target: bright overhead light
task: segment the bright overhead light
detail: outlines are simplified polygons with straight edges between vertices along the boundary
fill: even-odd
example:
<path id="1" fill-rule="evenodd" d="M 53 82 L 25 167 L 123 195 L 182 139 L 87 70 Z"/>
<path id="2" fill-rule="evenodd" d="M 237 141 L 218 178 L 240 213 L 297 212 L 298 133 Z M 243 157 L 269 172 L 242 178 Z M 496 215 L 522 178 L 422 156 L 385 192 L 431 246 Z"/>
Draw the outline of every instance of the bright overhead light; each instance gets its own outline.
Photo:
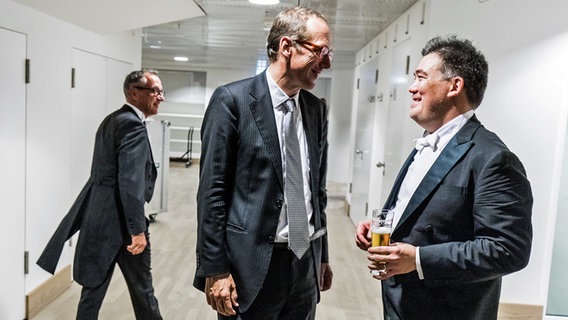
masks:
<path id="1" fill-rule="evenodd" d="M 178 56 L 174 57 L 175 62 L 176 61 L 182 62 L 186 62 L 190 59 L 187 57 L 181 56 Z"/>
<path id="2" fill-rule="evenodd" d="M 249 2 L 253 4 L 264 5 L 271 5 L 278 4 L 279 2 L 279 0 L 249 0 Z"/>

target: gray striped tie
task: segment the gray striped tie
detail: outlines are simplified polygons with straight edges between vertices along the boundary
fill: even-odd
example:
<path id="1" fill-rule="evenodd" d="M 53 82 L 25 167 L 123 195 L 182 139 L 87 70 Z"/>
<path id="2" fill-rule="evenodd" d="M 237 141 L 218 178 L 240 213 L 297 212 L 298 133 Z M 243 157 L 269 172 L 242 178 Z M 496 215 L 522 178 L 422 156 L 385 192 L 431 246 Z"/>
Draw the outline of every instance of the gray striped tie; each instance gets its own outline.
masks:
<path id="1" fill-rule="evenodd" d="M 294 114 L 295 102 L 292 98 L 285 102 L 287 111 L 284 118 L 285 146 L 286 151 L 285 156 L 285 171 L 286 175 L 284 192 L 286 196 L 287 209 L 289 229 L 289 247 L 300 260 L 309 247 L 309 235 L 307 213 L 305 204 L 302 168 L 300 149 L 297 134 Z"/>

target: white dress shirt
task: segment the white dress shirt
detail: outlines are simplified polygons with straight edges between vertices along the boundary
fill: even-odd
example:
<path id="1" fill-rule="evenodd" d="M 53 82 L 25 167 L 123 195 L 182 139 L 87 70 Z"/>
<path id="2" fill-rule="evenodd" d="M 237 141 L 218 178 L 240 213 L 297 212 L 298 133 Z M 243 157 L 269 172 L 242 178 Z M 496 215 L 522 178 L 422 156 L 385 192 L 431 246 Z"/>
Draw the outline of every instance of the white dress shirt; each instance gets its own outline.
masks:
<path id="1" fill-rule="evenodd" d="M 425 176 L 450 140 L 465 124 L 473 115 L 475 111 L 471 110 L 456 117 L 431 134 L 438 135 L 438 143 L 433 147 L 425 147 L 416 153 L 412 162 L 402 182 L 394 209 L 393 230 L 395 229 L 412 196 Z M 419 247 L 417 247 L 416 254 L 416 262 L 417 270 L 420 279 L 424 279 L 424 277 L 420 262 Z"/>
<path id="2" fill-rule="evenodd" d="M 308 153 L 308 147 L 304 129 L 303 128 L 301 110 L 302 107 L 299 102 L 299 92 L 293 96 L 289 97 L 274 81 L 267 69 L 266 75 L 273 107 L 280 145 L 283 176 L 284 180 L 286 176 L 285 135 L 283 131 L 284 114 L 284 108 L 283 104 L 287 99 L 293 98 L 296 104 L 296 111 L 292 113 L 295 118 L 296 128 L 299 141 L 302 167 L 304 191 L 304 199 L 309 223 L 309 236 L 313 235 L 315 228 L 311 221 L 313 213 L 313 209 L 311 201 L 312 196 L 309 182 L 310 180 L 310 171 Z M 275 239 L 275 242 L 288 242 L 288 232 L 287 205 L 284 205 L 281 211 Z"/>

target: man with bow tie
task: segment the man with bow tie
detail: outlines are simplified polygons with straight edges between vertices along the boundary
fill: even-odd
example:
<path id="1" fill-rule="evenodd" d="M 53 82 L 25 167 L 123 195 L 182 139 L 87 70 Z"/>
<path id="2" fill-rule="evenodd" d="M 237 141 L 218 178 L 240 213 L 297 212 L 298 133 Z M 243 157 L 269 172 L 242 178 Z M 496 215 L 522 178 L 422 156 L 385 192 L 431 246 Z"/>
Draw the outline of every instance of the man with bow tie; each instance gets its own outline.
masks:
<path id="1" fill-rule="evenodd" d="M 497 319 L 502 276 L 523 269 L 529 261 L 532 237 L 531 213 L 533 200 L 530 185 L 521 162 L 494 133 L 484 127 L 473 113 L 481 103 L 487 82 L 488 66 L 484 56 L 469 41 L 450 36 L 431 39 L 422 51 L 422 58 L 414 74 L 416 79 L 409 88 L 412 98 L 410 117 L 425 130 L 424 137 L 416 140 L 417 144 L 402 167 L 384 207 L 395 211 L 390 246 L 371 247 L 369 239 L 370 221 L 361 222 L 357 227 L 356 243 L 361 249 L 369 251 L 370 268 L 381 272 L 374 277 L 382 281 L 382 292 L 385 320 L 400 319 Z"/>

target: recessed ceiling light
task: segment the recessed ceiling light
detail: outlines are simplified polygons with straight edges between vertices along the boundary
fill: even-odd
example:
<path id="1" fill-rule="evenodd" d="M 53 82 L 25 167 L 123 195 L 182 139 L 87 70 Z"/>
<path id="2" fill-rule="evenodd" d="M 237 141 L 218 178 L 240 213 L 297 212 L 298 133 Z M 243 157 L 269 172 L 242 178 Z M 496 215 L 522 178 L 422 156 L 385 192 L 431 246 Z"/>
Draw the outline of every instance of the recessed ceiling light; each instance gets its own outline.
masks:
<path id="1" fill-rule="evenodd" d="M 271 5 L 278 4 L 279 2 L 279 0 L 249 0 L 249 2 L 253 4 L 266 5 Z"/>
<path id="2" fill-rule="evenodd" d="M 178 57 L 174 57 L 175 62 L 176 61 L 182 62 L 186 62 L 190 59 L 188 57 L 180 56 L 176 56 Z"/>
<path id="3" fill-rule="evenodd" d="M 155 49 L 159 49 L 162 47 L 158 45 L 151 45 L 148 47 Z"/>

